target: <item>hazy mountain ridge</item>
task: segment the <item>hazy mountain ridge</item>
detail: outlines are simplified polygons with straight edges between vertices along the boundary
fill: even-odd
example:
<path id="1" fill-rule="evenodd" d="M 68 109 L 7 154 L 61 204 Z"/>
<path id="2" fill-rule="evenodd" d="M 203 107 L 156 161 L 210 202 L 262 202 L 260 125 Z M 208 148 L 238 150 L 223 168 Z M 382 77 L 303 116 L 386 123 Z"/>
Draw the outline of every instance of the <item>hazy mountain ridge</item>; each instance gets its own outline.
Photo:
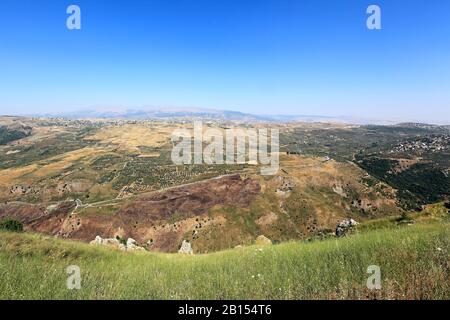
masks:
<path id="1" fill-rule="evenodd" d="M 201 118 L 207 120 L 251 121 L 276 122 L 290 122 L 294 121 L 311 122 L 333 122 L 353 124 L 377 124 L 381 125 L 396 124 L 392 121 L 369 119 L 363 119 L 354 117 L 342 116 L 303 115 L 290 115 L 276 114 L 272 115 L 254 114 L 237 111 L 199 108 L 169 108 L 136 108 L 113 110 L 104 109 L 104 110 L 94 108 L 70 112 L 55 113 L 35 114 L 31 116 L 50 118 L 83 119 L 123 119 L 134 120 L 157 119 Z"/>

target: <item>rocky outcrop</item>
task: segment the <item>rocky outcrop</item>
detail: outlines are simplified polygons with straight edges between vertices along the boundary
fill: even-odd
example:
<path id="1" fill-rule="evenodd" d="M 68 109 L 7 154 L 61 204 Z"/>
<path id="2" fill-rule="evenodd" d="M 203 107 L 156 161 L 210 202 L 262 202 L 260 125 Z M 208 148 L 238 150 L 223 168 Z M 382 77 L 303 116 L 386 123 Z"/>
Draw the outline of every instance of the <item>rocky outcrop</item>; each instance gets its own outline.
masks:
<path id="1" fill-rule="evenodd" d="M 337 237 L 343 237 L 345 236 L 358 225 L 358 224 L 359 223 L 352 219 L 345 219 L 338 224 L 335 232 Z"/>
<path id="2" fill-rule="evenodd" d="M 136 241 L 134 239 L 130 238 L 129 237 L 126 243 L 126 250 L 129 251 L 137 251 L 135 250 L 141 251 L 146 250 L 142 247 L 138 246 Z"/>
<path id="3" fill-rule="evenodd" d="M 125 244 L 118 239 L 116 238 L 103 238 L 99 236 L 97 236 L 94 240 L 89 243 L 92 245 L 100 245 L 113 247 L 125 251 L 144 251 L 146 250 L 142 247 L 137 245 L 136 241 L 132 238 L 128 238 L 127 242 Z"/>
<path id="4" fill-rule="evenodd" d="M 255 244 L 260 245 L 271 245 L 272 243 L 272 241 L 270 239 L 263 235 L 261 235 L 256 238 Z"/>
<path id="5" fill-rule="evenodd" d="M 278 196 L 283 197 L 288 197 L 293 189 L 294 188 L 294 184 L 288 179 L 286 177 L 280 176 L 276 178 L 276 180 L 279 185 L 279 186 L 275 191 Z"/>
<path id="6" fill-rule="evenodd" d="M 32 192 L 33 190 L 31 186 L 21 185 L 15 185 L 17 186 L 12 186 L 10 190 L 10 193 L 14 195 L 24 195 Z"/>
<path id="7" fill-rule="evenodd" d="M 178 252 L 184 254 L 193 254 L 193 250 L 191 245 L 189 241 L 183 240 L 182 244 Z"/>

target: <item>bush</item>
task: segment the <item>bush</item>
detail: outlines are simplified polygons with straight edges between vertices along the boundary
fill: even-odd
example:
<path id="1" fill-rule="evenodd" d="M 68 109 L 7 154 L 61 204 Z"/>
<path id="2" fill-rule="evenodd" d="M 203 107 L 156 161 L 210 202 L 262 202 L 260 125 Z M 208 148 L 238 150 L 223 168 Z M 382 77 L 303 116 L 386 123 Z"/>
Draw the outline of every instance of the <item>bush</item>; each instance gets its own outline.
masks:
<path id="1" fill-rule="evenodd" d="M 2 221 L 0 221 L 0 230 L 6 230 L 14 232 L 22 232 L 23 230 L 23 225 L 20 221 L 12 219 L 6 219 Z"/>
<path id="2" fill-rule="evenodd" d="M 450 202 L 447 202 L 444 204 L 446 208 L 450 210 Z"/>
<path id="3" fill-rule="evenodd" d="M 396 218 L 397 224 L 410 224 L 414 223 L 414 220 L 406 211 L 402 213 L 401 218 L 400 216 L 397 220 Z"/>
<path id="4" fill-rule="evenodd" d="M 126 238 L 123 238 L 117 235 L 116 238 L 116 240 L 118 240 L 120 244 L 127 245 L 127 242 Z"/>

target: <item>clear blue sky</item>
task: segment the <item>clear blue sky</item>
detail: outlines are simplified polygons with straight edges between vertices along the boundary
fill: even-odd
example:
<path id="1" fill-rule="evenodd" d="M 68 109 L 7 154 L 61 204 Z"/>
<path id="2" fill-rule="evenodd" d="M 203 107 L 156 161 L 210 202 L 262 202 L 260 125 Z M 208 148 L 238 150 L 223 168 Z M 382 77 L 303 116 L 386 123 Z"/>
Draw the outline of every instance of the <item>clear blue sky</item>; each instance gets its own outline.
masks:
<path id="1" fill-rule="evenodd" d="M 0 0 L 0 114 L 66 111 L 101 106 L 121 106 L 133 108 L 148 106 L 198 107 L 236 110 L 262 114 L 294 114 L 343 115 L 368 118 L 450 122 L 450 0 L 334 0 L 123 0 Z M 366 28 L 366 10 L 369 4 L 378 4 L 382 10 L 382 31 L 371 31 Z M 82 30 L 72 32 L 66 28 L 66 8 L 72 4 L 80 5 L 82 13 Z"/>

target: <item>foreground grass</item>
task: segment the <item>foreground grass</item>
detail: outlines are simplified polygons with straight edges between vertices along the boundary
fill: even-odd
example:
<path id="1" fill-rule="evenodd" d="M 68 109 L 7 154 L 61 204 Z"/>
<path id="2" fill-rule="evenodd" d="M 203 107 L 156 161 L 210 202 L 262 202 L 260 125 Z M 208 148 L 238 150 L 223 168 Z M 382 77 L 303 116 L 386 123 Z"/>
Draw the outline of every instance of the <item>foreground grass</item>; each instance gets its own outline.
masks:
<path id="1" fill-rule="evenodd" d="M 0 231 L 0 299 L 368 299 L 450 299 L 450 227 L 448 222 L 412 225 L 394 229 L 372 230 L 340 240 L 333 239 L 308 243 L 296 242 L 264 247 L 249 247 L 205 255 L 187 256 L 172 254 L 142 253 L 125 253 L 105 248 L 94 247 L 79 243 L 57 240 L 39 235 L 5 233 Z M 81 268 L 82 284 L 81 290 L 68 290 L 66 286 L 66 268 L 70 265 L 77 265 Z M 380 265 L 382 276 L 382 287 L 379 291 L 366 289 L 367 269 L 370 265 Z"/>

